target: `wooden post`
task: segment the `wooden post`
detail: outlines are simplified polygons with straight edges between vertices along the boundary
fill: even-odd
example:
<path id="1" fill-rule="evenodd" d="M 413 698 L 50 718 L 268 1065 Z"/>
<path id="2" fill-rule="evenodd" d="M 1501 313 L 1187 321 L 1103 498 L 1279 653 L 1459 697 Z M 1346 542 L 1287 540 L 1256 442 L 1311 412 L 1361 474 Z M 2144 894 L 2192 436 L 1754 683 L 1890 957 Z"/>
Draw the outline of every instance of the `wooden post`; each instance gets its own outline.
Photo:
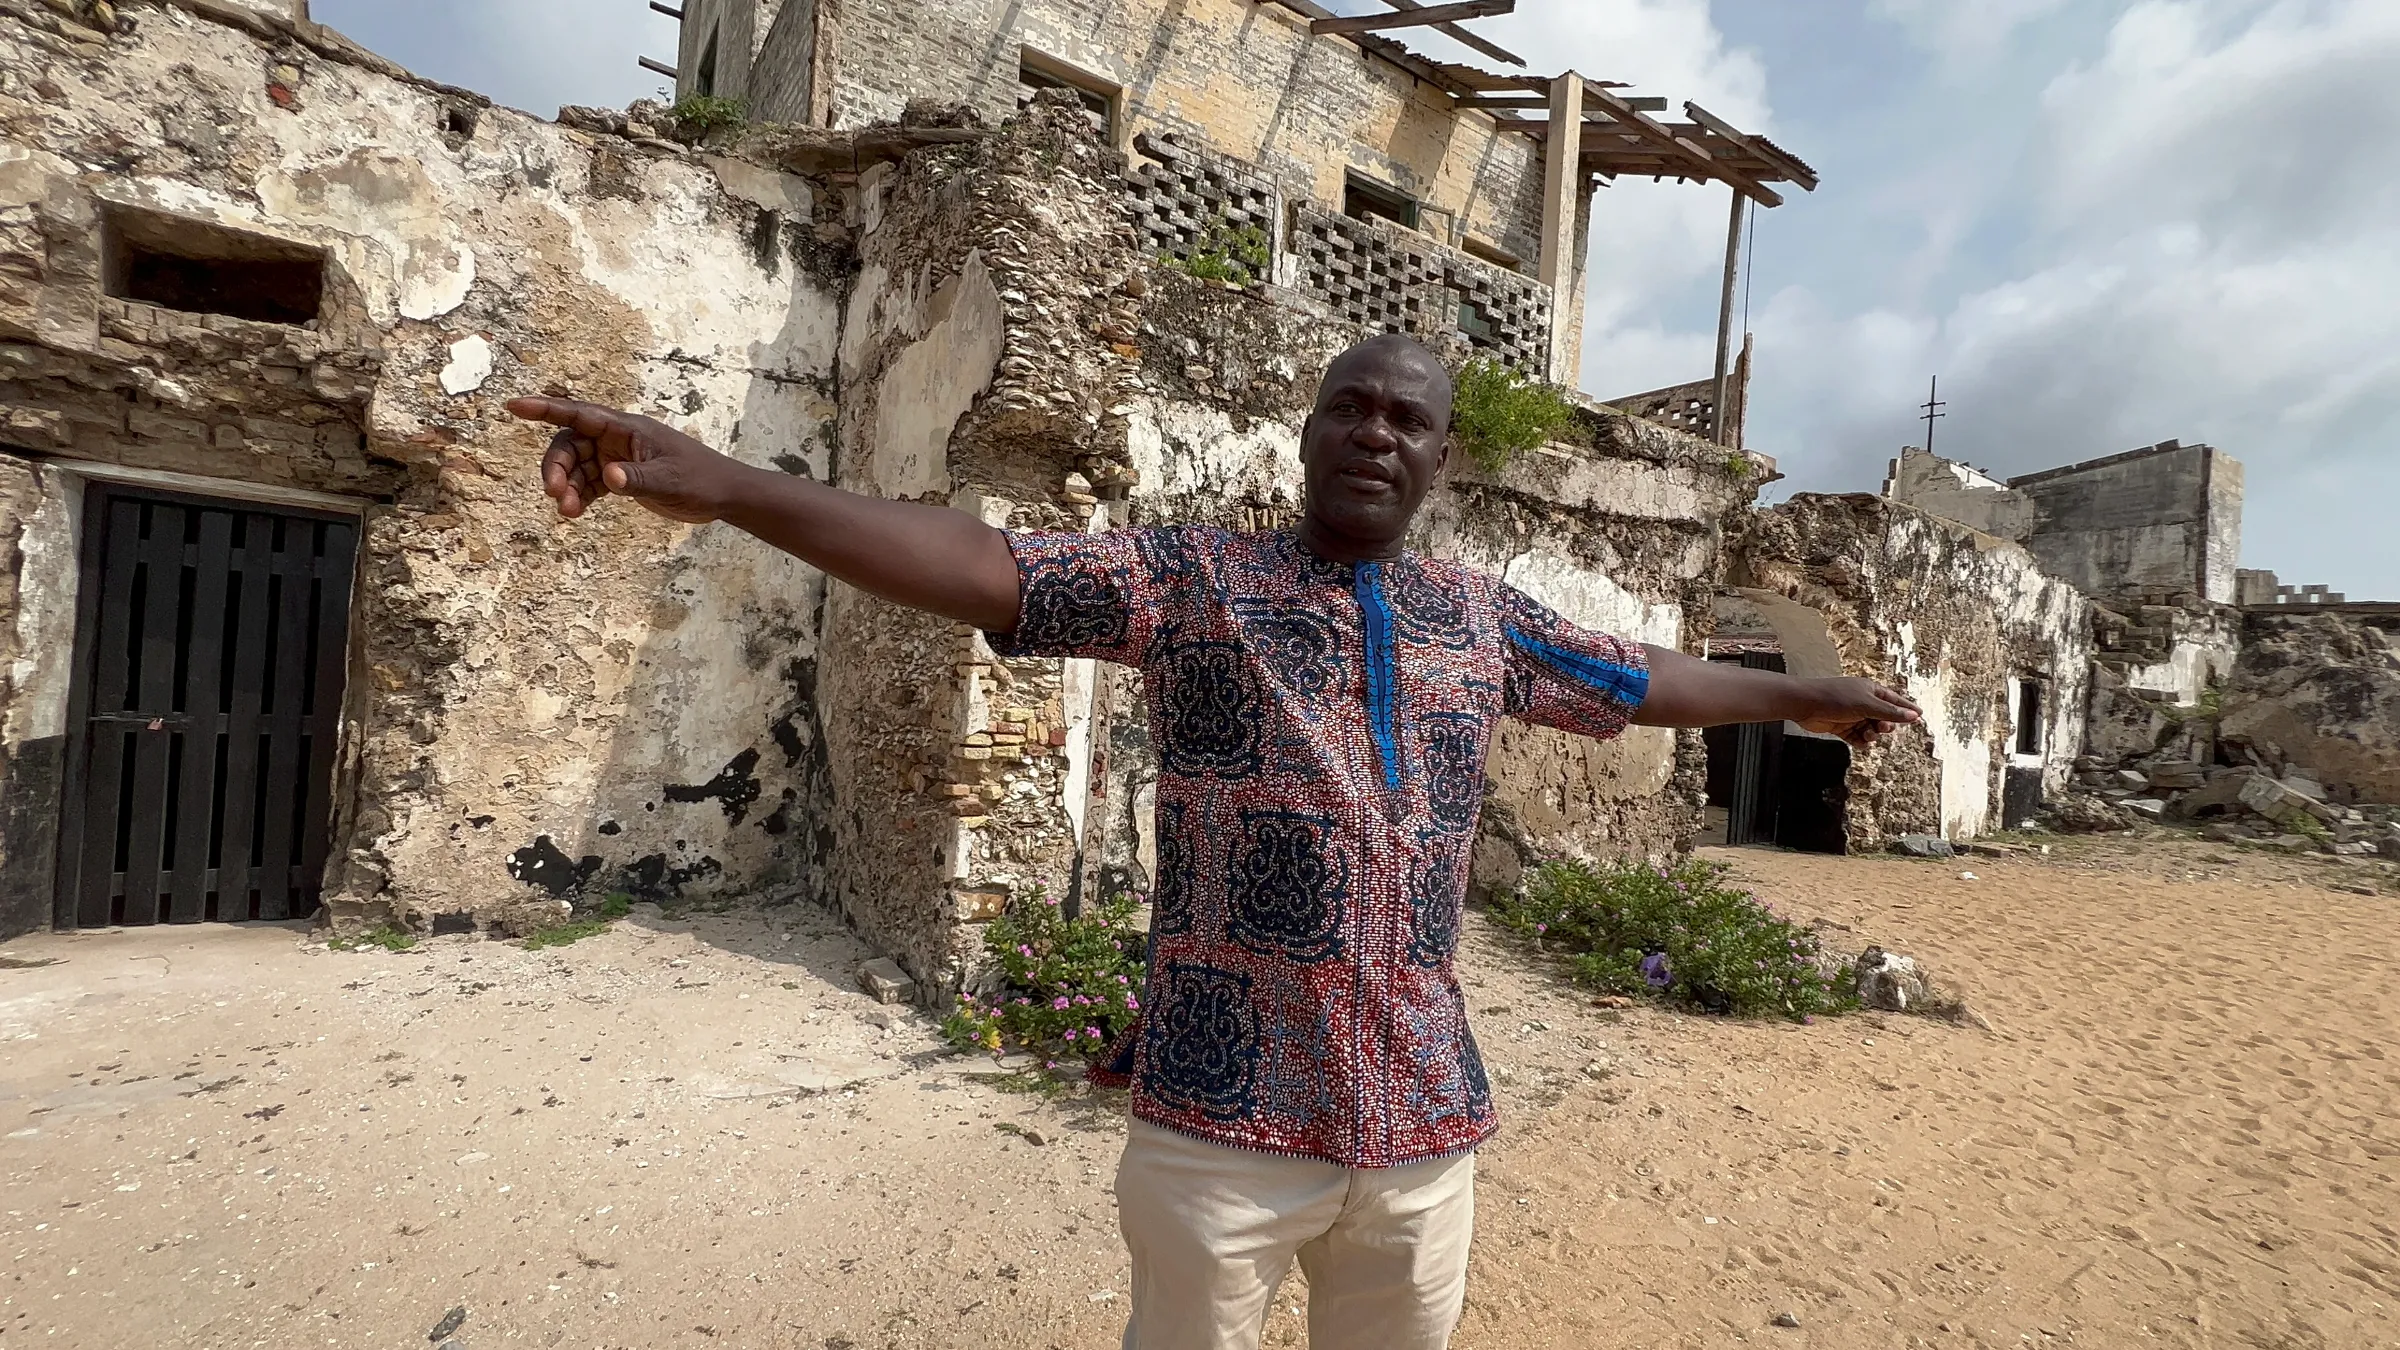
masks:
<path id="1" fill-rule="evenodd" d="M 1568 367 L 1579 344 L 1572 340 L 1576 309 L 1572 302 L 1581 269 L 1575 247 L 1584 173 L 1581 163 L 1581 140 L 1584 121 L 1585 81 L 1571 69 L 1552 81 L 1545 169 L 1540 277 L 1552 289 L 1552 315 L 1548 378 L 1559 385 L 1574 385 L 1579 373 Z"/>
<path id="2" fill-rule="evenodd" d="M 1737 280 L 1741 263 L 1742 229 L 1747 198 L 1737 187 L 1733 192 L 1722 294 L 1713 391 L 1711 439 L 1720 445 L 1729 444 L 1726 413 L 1731 356 L 1733 314 Z"/>

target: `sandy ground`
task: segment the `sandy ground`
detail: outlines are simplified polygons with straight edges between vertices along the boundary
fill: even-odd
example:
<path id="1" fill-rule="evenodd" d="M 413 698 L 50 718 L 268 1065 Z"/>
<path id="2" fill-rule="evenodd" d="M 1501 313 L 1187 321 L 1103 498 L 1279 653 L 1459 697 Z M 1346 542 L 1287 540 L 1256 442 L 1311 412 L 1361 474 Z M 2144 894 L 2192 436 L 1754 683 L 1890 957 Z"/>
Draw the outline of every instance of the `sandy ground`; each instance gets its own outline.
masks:
<path id="1" fill-rule="evenodd" d="M 455 938 L 403 954 L 331 952 L 289 927 L 219 927 L 19 939 L 0 967 L 0 1346 L 417 1346 L 456 1307 L 464 1347 L 1111 1347 L 1127 1288 L 1107 1183 L 1122 1136 L 1115 1102 L 1012 1092 L 988 1064 L 943 1055 L 928 1023 L 848 991 L 861 948 L 811 910 L 666 918 L 649 913 L 554 952 Z M 2381 1042 L 2400 1013 L 2400 893 L 2389 872 L 2183 844 L 2103 842 L 2020 859 L 1918 864 L 1719 851 L 1788 911 L 1823 915 L 1956 976 L 1996 1031 L 1877 1016 L 1775 1027 L 1592 1008 L 1476 928 L 1469 995 L 1511 1126 L 1483 1158 L 1480 1228 L 1462 1350 L 1573 1346 L 2400 1346 L 2400 1067 Z M 1293 1289 L 1277 1302 L 1268 1343 L 1304 1345 Z"/>

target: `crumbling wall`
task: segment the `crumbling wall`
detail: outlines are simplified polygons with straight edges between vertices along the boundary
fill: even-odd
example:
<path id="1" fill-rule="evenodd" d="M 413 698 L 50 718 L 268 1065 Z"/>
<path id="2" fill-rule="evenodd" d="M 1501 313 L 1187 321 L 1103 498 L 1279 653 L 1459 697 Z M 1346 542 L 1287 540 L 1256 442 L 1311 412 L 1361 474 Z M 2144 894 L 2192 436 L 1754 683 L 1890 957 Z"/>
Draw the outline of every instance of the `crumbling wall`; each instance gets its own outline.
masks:
<path id="1" fill-rule="evenodd" d="M 2358 606 L 2355 611 L 2283 615 L 2253 610 L 2247 617 L 2241 657 L 2224 692 L 2219 735 L 2232 756 L 2258 764 L 2278 776 L 2302 776 L 2324 787 L 2336 802 L 2400 804 L 2400 606 Z"/>
<path id="2" fill-rule="evenodd" d="M 841 209 L 809 181 L 660 145 L 572 132 L 418 81 L 306 21 L 165 4 L 106 34 L 22 0 L 0 0 L 0 418 L 8 439 L 62 468 L 85 460 L 344 494 L 364 512 L 342 820 L 330 888 L 339 913 L 420 922 L 448 912 L 510 927 L 547 921 L 567 898 L 621 889 L 658 896 L 809 889 L 828 842 L 811 829 L 827 790 L 811 695 L 821 579 L 723 528 L 692 530 L 613 503 L 579 524 L 558 523 L 534 484 L 543 440 L 500 410 L 505 395 L 548 389 L 635 407 L 676 421 L 753 462 L 824 475 L 842 276 L 820 231 Z M 112 210 L 201 223 L 323 251 L 329 295 L 318 321 L 281 325 L 181 312 L 105 294 L 100 223 Z M 73 567 L 21 568 L 21 588 L 53 594 L 73 584 Z"/>
<path id="3" fill-rule="evenodd" d="M 2065 789 L 2080 750 L 2091 659 L 2090 602 L 2072 587 L 2046 574 L 2026 550 L 1879 497 L 1804 494 L 1758 516 L 1740 551 L 1736 579 L 1821 612 L 1846 674 L 1888 681 L 1923 705 L 1925 721 L 1852 758 L 1847 833 L 1853 851 L 1876 850 L 1903 834 L 1938 834 L 1953 840 L 1969 840 L 2000 827 L 2011 767 L 2038 773 L 2045 794 Z M 2014 756 L 2014 696 L 2025 675 L 2043 680 L 2041 754 L 2027 763 Z"/>
<path id="4" fill-rule="evenodd" d="M 967 103 L 995 123 L 1017 106 L 1019 50 L 1027 47 L 1129 91 L 1120 147 L 1142 132 L 1163 133 L 1263 165 L 1289 197 L 1340 205 L 1347 171 L 1355 169 L 1429 204 L 1428 230 L 1454 246 L 1470 236 L 1529 263 L 1540 256 L 1543 165 L 1539 144 L 1480 115 L 1459 115 L 1450 98 L 1388 62 L 1365 57 L 1348 42 L 1316 40 L 1306 17 L 1252 0 L 1113 0 L 1106 5 L 1050 0 L 820 0 L 817 69 L 833 73 L 833 124 L 848 127 L 892 119 L 915 96 Z"/>
<path id="5" fill-rule="evenodd" d="M 1119 200 L 1121 160 L 1097 143 L 1073 102 L 1049 97 L 989 136 L 870 172 L 860 181 L 860 273 L 850 302 L 841 355 L 841 486 L 893 498 L 950 503 L 1003 528 L 1093 530 L 1111 523 L 1093 491 L 1094 479 L 1122 488 L 1129 409 L 1119 400 L 1138 391 L 1138 361 L 1123 355 L 1142 320 L 1127 283 L 1143 266 Z M 833 750 L 835 865 L 830 888 L 856 923 L 928 985 L 954 986 L 970 955 L 965 920 L 993 918 L 1008 901 L 1037 887 L 1062 898 L 1075 889 L 1086 823 L 1107 756 L 1092 732 L 1104 680 L 1090 662 L 999 659 L 976 632 L 835 587 L 828 609 L 820 692 Z M 911 120 L 971 121 L 972 117 L 924 112 Z"/>

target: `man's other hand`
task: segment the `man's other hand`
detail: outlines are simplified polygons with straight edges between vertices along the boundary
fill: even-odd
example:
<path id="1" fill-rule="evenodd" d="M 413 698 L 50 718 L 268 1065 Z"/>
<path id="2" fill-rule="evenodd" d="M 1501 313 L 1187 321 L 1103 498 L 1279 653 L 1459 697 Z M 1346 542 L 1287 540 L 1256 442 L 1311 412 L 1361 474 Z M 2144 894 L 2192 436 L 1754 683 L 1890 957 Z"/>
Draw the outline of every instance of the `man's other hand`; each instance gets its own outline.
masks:
<path id="1" fill-rule="evenodd" d="M 1921 707 L 1903 694 L 1864 678 L 1845 677 L 1810 680 L 1813 715 L 1795 720 L 1808 731 L 1837 736 L 1863 749 L 1903 725 L 1922 721 Z"/>
<path id="2" fill-rule="evenodd" d="M 687 523 L 705 523 L 720 518 L 740 488 L 742 465 L 654 419 L 585 402 L 526 396 L 506 403 L 512 415 L 560 427 L 542 460 L 542 485 L 564 519 L 578 518 L 605 494 L 624 495 L 665 518 Z"/>

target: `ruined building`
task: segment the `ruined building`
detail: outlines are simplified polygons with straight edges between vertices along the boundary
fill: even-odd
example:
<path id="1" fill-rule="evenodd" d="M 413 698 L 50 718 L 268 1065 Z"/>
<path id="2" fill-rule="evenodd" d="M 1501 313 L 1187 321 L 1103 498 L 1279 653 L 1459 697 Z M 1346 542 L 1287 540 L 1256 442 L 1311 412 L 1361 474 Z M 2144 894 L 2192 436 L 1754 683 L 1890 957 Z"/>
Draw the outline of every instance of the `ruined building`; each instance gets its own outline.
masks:
<path id="1" fill-rule="evenodd" d="M 1002 660 L 972 631 L 875 603 L 729 530 L 678 526 L 620 505 L 562 525 L 533 479 L 543 439 L 500 407 L 521 391 L 563 392 L 653 413 L 752 463 L 1024 527 L 1095 530 L 1170 519 L 1259 528 L 1298 506 L 1297 429 L 1324 361 L 1366 331 L 1402 330 L 1539 373 L 1574 368 L 1574 296 L 1596 181 L 1621 172 L 1712 179 L 1758 201 L 1806 167 L 1704 114 L 1664 124 L 1601 85 L 1441 66 L 1298 4 L 1117 5 L 1105 23 L 1041 5 L 692 4 L 683 68 L 790 122 L 713 133 L 656 107 L 535 119 L 409 75 L 277 0 L 0 1 L 0 930 L 281 917 L 523 932 L 604 897 L 805 899 L 834 906 L 933 990 L 953 986 L 981 922 L 1036 886 L 1071 898 L 1145 888 L 1157 864 L 1141 688 L 1130 673 L 1082 662 Z M 1663 644 L 1900 681 L 1937 714 L 1855 764 L 1844 746 L 1758 728 L 1713 762 L 1703 737 L 1644 729 L 1605 745 L 1514 727 L 1496 743 L 1477 880 L 1498 887 L 1549 851 L 1674 854 L 1699 832 L 1714 778 L 1747 781 L 1749 834 L 1844 848 L 1996 828 L 2075 771 L 2092 603 L 2019 544 L 1877 498 L 1805 499 L 1755 514 L 1772 462 L 1741 450 L 1734 369 L 1625 410 L 1587 400 L 1560 441 L 1491 470 L 1461 461 L 1427 507 L 1416 546 L 1497 573 L 1577 621 Z M 1767 813 L 1764 755 L 1794 771 Z M 906 104 L 938 69 L 948 106 Z"/>
<path id="2" fill-rule="evenodd" d="M 1271 278 L 1196 277 L 1161 231 L 1161 159 L 1128 161 L 1073 93 L 1047 92 L 995 129 L 960 111 L 854 130 L 770 127 L 709 142 L 658 109 L 540 121 L 411 76 L 281 5 L 188 0 L 96 10 L 0 1 L 0 764 L 0 927 L 332 915 L 338 922 L 523 931 L 606 896 L 807 898 L 834 905 L 922 981 L 954 981 L 978 921 L 1036 885 L 1073 896 L 1144 885 L 1155 862 L 1140 691 L 1126 673 L 1081 662 L 999 660 L 974 632 L 874 603 L 743 537 L 614 508 L 562 525 L 534 485 L 542 439 L 500 408 L 524 390 L 562 391 L 655 413 L 754 463 L 888 495 L 951 503 L 1010 526 L 1089 529 L 1171 518 L 1254 526 L 1288 518 L 1298 502 L 1297 428 L 1322 363 L 1369 327 L 1307 272 L 1306 206 L 1270 188 Z M 1705 438 L 1590 404 L 1566 440 L 1491 471 L 1462 467 L 1425 513 L 1420 547 L 1491 569 L 1580 621 L 1671 644 L 1704 626 L 1734 528 L 1769 470 Z M 1477 861 L 1496 885 L 1539 850 L 1609 848 L 1665 856 L 1692 837 L 1704 784 L 1700 739 L 1648 729 L 1604 746 L 1519 728 L 1495 752 L 1493 835 Z M 1390 247 L 1540 283 L 1400 226 L 1347 217 L 1338 277 L 1369 276 L 1445 345 L 1494 350 L 1443 272 L 1413 271 Z"/>
<path id="3" fill-rule="evenodd" d="M 1423 7 L 1394 0 L 1392 13 L 1342 18 L 1307 0 L 688 0 L 675 74 L 678 95 L 737 98 L 760 120 L 844 129 L 895 119 L 912 99 L 964 104 L 995 124 L 1041 89 L 1065 89 L 1086 107 L 1104 141 L 1127 156 L 1145 240 L 1166 255 L 1245 253 L 1269 281 L 1343 322 L 1429 338 L 1454 332 L 1518 368 L 1572 385 L 1580 375 L 1585 267 L 1598 187 L 1628 175 L 1730 185 L 1736 236 L 1746 205 L 1778 206 L 1783 183 L 1814 191 L 1816 174 L 1794 155 L 1687 102 L 1674 120 L 1654 119 L 1667 100 L 1618 94 L 1618 83 L 1527 72 L 1526 61 L 1454 23 L 1439 26 L 1499 69 L 1429 59 L 1390 35 L 1422 31 Z M 1732 366 L 1729 311 L 1714 378 L 1613 403 L 1737 447 L 1746 365 Z"/>

